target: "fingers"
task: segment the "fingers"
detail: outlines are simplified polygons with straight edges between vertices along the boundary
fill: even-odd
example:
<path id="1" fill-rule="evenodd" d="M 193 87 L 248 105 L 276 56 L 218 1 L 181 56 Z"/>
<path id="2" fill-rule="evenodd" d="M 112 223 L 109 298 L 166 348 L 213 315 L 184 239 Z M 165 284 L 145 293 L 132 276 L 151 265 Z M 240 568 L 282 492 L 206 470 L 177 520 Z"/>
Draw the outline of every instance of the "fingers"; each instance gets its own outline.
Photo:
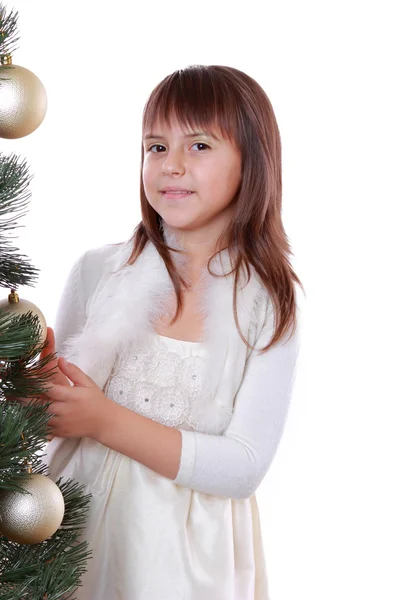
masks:
<path id="1" fill-rule="evenodd" d="M 9 394 L 6 394 L 6 398 L 7 400 L 12 402 L 16 402 L 21 405 L 27 406 L 31 403 L 43 403 L 50 401 L 42 396 L 44 395 L 37 396 L 25 397 L 13 396 Z"/>
<path id="2" fill-rule="evenodd" d="M 57 360 L 56 366 L 58 366 L 58 370 L 56 374 L 52 378 L 52 383 L 56 384 L 70 387 L 70 384 L 66 375 L 61 372 L 58 361 Z"/>
<path id="3" fill-rule="evenodd" d="M 68 401 L 71 397 L 71 393 L 73 388 L 68 384 L 68 390 L 66 385 L 53 383 L 43 395 L 46 399 L 46 400 L 51 402 L 56 401 L 62 401 L 60 402 Z"/>
<path id="4" fill-rule="evenodd" d="M 58 365 L 62 373 L 66 375 L 75 387 L 91 387 L 96 385 L 94 381 L 83 371 L 79 367 L 73 363 L 68 362 L 64 357 L 60 357 L 58 361 Z"/>
<path id="5" fill-rule="evenodd" d="M 55 352 L 55 338 L 53 329 L 49 326 L 47 329 L 47 345 L 42 351 L 40 357 L 44 358 Z"/>
<path id="6" fill-rule="evenodd" d="M 24 405 L 28 405 L 32 400 L 32 398 L 26 397 L 20 397 L 14 396 L 10 394 L 5 394 L 6 399 L 11 402 L 16 402 L 19 404 Z"/>
<path id="7" fill-rule="evenodd" d="M 54 429 L 54 414 L 52 413 L 50 413 L 51 416 L 47 423 L 48 431 L 46 438 L 49 442 L 50 441 L 56 437 Z"/>
<path id="8" fill-rule="evenodd" d="M 70 385 L 67 378 L 60 371 L 58 365 L 58 357 L 56 356 L 47 364 L 46 369 L 48 371 L 54 371 L 57 367 L 57 371 L 52 375 L 51 380 L 54 383 L 62 385 Z M 55 338 L 53 329 L 49 326 L 47 329 L 47 345 L 42 351 L 40 355 L 40 359 L 46 358 L 51 354 L 56 354 L 55 345 Z"/>
<path id="9" fill-rule="evenodd" d="M 47 329 L 47 336 L 46 340 L 47 344 L 40 354 L 40 359 L 46 358 L 50 355 L 56 353 L 55 346 L 55 338 L 53 329 L 49 326 Z M 50 371 L 57 367 L 58 365 L 57 361 L 57 357 L 55 357 L 47 364 L 46 369 Z"/>

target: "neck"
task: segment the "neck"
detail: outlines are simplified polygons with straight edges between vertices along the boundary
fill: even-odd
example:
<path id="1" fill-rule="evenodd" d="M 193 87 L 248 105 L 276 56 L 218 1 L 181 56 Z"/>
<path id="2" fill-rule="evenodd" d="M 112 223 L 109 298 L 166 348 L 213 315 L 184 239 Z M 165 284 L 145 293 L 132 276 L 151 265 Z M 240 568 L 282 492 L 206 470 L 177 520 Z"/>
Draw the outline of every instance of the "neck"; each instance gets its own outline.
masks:
<path id="1" fill-rule="evenodd" d="M 165 240 L 170 246 L 184 251 L 182 261 L 185 265 L 188 274 L 193 274 L 195 279 L 197 274 L 207 265 L 208 261 L 213 254 L 224 247 L 223 242 L 219 242 L 220 231 L 216 227 L 194 231 L 182 230 L 172 227 L 163 221 L 162 224 Z"/>

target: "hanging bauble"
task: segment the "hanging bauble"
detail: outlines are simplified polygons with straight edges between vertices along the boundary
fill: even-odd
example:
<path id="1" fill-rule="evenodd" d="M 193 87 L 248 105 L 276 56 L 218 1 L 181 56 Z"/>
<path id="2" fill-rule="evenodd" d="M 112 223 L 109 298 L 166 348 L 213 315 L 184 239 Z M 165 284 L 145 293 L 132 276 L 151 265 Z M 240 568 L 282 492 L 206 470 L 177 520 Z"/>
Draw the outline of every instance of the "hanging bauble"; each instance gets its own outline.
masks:
<path id="1" fill-rule="evenodd" d="M 12 65 L 12 59 L 10 55 L 1 57 L 1 64 L 10 66 L 10 68 L 2 69 L 0 83 L 0 137 L 8 139 L 20 138 L 28 135 L 37 129 L 44 119 L 47 109 L 47 96 L 45 88 L 39 78 L 32 71 L 17 65 Z"/>
<path id="2" fill-rule="evenodd" d="M 14 290 L 12 290 L 8 297 L 8 299 L 0 300 L 0 310 L 11 312 L 13 316 L 17 316 L 21 314 L 25 314 L 30 311 L 39 318 L 39 322 L 41 330 L 39 344 L 44 344 L 47 338 L 47 326 L 44 315 L 36 305 L 28 300 L 20 299 L 18 293 Z"/>
<path id="3" fill-rule="evenodd" d="M 29 493 L 13 491 L 0 490 L 0 533 L 11 541 L 21 544 L 35 544 L 40 543 L 52 536 L 59 528 L 64 516 L 65 506 L 63 495 L 58 487 L 49 477 L 38 474 L 29 474 L 28 479 L 19 485 Z"/>

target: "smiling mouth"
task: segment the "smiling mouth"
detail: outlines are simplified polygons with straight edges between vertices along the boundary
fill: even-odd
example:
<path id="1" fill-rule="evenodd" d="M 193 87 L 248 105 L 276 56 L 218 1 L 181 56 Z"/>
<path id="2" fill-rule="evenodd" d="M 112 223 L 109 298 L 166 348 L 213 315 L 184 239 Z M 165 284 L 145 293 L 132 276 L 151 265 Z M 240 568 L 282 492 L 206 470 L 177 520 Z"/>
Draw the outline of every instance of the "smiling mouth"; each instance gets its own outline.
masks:
<path id="1" fill-rule="evenodd" d="M 161 192 L 166 198 L 175 199 L 182 198 L 190 195 L 194 193 L 195 192 L 189 191 L 182 191 L 184 190 L 177 191 L 170 190 Z"/>

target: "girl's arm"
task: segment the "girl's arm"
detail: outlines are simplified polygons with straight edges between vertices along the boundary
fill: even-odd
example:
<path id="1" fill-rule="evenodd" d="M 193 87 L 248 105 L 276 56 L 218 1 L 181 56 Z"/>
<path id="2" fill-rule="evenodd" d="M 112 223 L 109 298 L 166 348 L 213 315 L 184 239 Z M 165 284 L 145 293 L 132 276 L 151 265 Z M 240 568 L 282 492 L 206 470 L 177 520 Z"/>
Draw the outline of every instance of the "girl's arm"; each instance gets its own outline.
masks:
<path id="1" fill-rule="evenodd" d="M 182 440 L 180 430 L 156 422 L 116 403 L 107 404 L 98 422 L 94 438 L 104 445 L 141 463 L 164 477 L 174 480 L 177 476 L 181 460 L 182 446 Z"/>
<path id="2" fill-rule="evenodd" d="M 273 459 L 281 437 L 289 405 L 299 344 L 298 330 L 285 345 L 282 340 L 266 353 L 259 355 L 254 352 L 248 361 L 241 386 L 237 394 L 230 424 L 222 435 L 213 435 L 168 427 L 111 402 L 104 416 L 107 425 L 99 427 L 94 437 L 103 444 L 136 460 L 156 472 L 173 480 L 176 484 L 213 495 L 237 498 L 246 498 L 252 495 L 263 479 Z M 71 335 L 75 334 L 84 326 L 86 319 L 86 301 L 94 292 L 99 275 L 99 259 L 102 263 L 100 252 L 107 253 L 110 249 L 87 251 L 75 263 L 70 272 L 61 297 L 54 328 L 57 354 L 62 355 L 64 342 Z M 267 326 L 258 340 L 258 348 L 269 343 L 271 332 Z"/>
<path id="3" fill-rule="evenodd" d="M 96 432 L 95 438 L 104 445 L 130 457 L 158 473 L 173 480 L 176 484 L 209 494 L 240 499 L 251 497 L 262 481 L 273 459 L 283 432 L 291 396 L 299 347 L 299 327 L 287 342 L 288 335 L 263 354 L 253 353 L 248 361 L 241 386 L 236 397 L 233 414 L 229 425 L 222 435 L 213 435 L 168 427 L 116 404 L 109 407 Z M 270 328 L 265 328 L 258 341 L 258 347 L 267 344 L 271 336 Z"/>
<path id="4" fill-rule="evenodd" d="M 86 253 L 75 261 L 68 274 L 59 302 L 54 325 L 55 347 L 56 353 L 62 356 L 64 342 L 68 337 L 77 333 L 84 325 L 86 320 L 85 309 L 82 298 L 82 266 Z"/>
<path id="5" fill-rule="evenodd" d="M 237 394 L 233 413 L 230 423 L 221 437 L 182 430 L 182 463 L 175 483 L 214 495 L 242 499 L 252 496 L 264 478 L 276 453 L 282 435 L 288 412 L 296 373 L 296 367 L 299 350 L 299 326 L 290 340 L 284 343 L 287 338 L 282 339 L 265 353 L 260 355 L 253 353 L 248 362 L 242 383 Z M 257 344 L 267 345 L 272 335 L 266 327 Z"/>

